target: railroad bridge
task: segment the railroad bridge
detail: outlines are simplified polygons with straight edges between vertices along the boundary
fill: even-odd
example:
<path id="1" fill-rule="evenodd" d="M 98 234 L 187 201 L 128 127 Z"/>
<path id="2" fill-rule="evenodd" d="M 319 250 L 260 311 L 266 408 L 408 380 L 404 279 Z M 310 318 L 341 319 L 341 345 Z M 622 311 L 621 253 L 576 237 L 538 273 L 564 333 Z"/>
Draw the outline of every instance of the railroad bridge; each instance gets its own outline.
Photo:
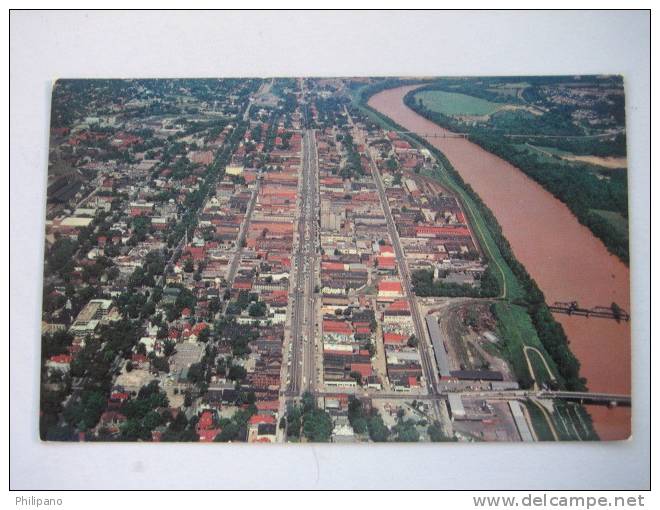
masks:
<path id="1" fill-rule="evenodd" d="M 621 308 L 615 303 L 608 307 L 603 306 L 599 306 L 589 309 L 580 307 L 577 301 L 573 301 L 569 302 L 556 302 L 552 305 L 548 306 L 551 312 L 562 313 L 569 315 L 576 315 L 580 316 L 613 319 L 617 321 L 617 322 L 630 320 L 630 314 Z"/>

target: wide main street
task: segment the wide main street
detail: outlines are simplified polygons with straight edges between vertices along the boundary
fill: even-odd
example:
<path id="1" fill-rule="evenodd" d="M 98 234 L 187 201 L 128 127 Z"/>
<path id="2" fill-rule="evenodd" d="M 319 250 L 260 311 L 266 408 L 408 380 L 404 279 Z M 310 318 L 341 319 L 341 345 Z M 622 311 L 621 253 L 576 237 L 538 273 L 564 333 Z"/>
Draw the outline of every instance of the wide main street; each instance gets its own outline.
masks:
<path id="1" fill-rule="evenodd" d="M 316 357 L 318 344 L 320 337 L 318 325 L 316 290 L 320 268 L 319 263 L 319 208 L 318 169 L 318 157 L 314 130 L 307 129 L 304 134 L 303 141 L 304 160 L 303 166 L 307 181 L 307 188 L 308 198 L 304 214 L 306 226 L 306 234 L 304 256 L 304 286 L 305 314 L 303 324 L 306 330 L 303 347 L 305 354 L 303 362 L 303 388 L 313 391 L 317 380 Z"/>
<path id="2" fill-rule="evenodd" d="M 307 129 L 303 132 L 302 177 L 299 189 L 299 199 L 295 247 L 294 245 L 292 303 L 290 321 L 290 362 L 286 364 L 289 368 L 289 382 L 287 395 L 295 397 L 308 388 L 313 390 L 316 382 L 316 365 L 315 361 L 317 338 L 316 290 L 318 269 L 318 223 L 319 219 L 318 192 L 318 160 L 314 131 Z"/>

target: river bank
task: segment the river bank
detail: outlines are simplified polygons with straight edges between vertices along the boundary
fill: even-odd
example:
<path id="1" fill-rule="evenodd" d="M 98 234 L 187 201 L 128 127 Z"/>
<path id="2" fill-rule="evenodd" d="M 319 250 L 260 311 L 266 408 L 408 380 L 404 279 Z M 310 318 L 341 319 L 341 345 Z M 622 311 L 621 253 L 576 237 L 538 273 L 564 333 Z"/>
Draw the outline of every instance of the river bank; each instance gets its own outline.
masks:
<path id="1" fill-rule="evenodd" d="M 630 310 L 629 269 L 608 251 L 604 245 L 585 227 L 581 225 L 565 205 L 515 167 L 466 139 L 456 138 L 428 137 L 428 142 L 444 153 L 454 167 L 494 213 L 517 258 L 527 269 L 545 295 L 547 302 L 577 300 L 584 307 L 608 306 L 615 301 L 626 310 Z M 630 323 L 617 323 L 611 320 L 556 315 L 571 343 L 571 349 L 581 363 L 581 375 L 586 378 L 590 391 L 630 394 Z M 403 101 L 404 96 L 418 84 L 384 90 L 369 98 L 369 106 L 416 134 L 447 132 L 408 108 Z M 596 429 L 601 439 L 624 439 L 630 434 L 630 410 L 589 407 Z"/>

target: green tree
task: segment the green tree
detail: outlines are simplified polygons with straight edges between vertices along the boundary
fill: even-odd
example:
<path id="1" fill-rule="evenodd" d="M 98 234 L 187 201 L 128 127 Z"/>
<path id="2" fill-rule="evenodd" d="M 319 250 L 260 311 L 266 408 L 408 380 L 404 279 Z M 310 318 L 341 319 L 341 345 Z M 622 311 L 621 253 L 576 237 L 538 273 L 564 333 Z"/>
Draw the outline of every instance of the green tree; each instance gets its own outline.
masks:
<path id="1" fill-rule="evenodd" d="M 207 328 L 203 328 L 197 336 L 198 341 L 199 341 L 203 343 L 209 342 L 208 341 L 210 337 L 210 330 Z"/>
<path id="2" fill-rule="evenodd" d="M 292 437 L 296 438 L 300 437 L 301 428 L 302 424 L 302 413 L 300 407 L 296 406 L 291 406 L 287 411 L 287 437 Z"/>
<path id="3" fill-rule="evenodd" d="M 169 373 L 169 363 L 166 357 L 156 357 L 151 360 L 151 367 L 156 370 L 160 372 Z"/>
<path id="4" fill-rule="evenodd" d="M 303 433 L 308 440 L 315 442 L 329 442 L 333 428 L 332 420 L 330 416 L 326 411 L 316 408 L 310 410 L 304 414 L 303 423 Z"/>
<path id="5" fill-rule="evenodd" d="M 245 368 L 239 365 L 232 365 L 229 370 L 228 379 L 235 381 L 243 380 L 247 376 L 247 372 Z"/>
<path id="6" fill-rule="evenodd" d="M 235 440 L 238 436 L 240 431 L 240 426 L 233 421 L 229 421 L 222 426 L 222 430 L 216 437 L 214 441 L 217 442 L 226 442 Z"/>
<path id="7" fill-rule="evenodd" d="M 387 441 L 390 434 L 390 431 L 384 423 L 381 416 L 377 413 L 368 418 L 368 429 L 369 435 L 372 441 L 377 442 L 383 442 Z"/>
<path id="8" fill-rule="evenodd" d="M 267 306 L 265 302 L 257 302 L 251 304 L 249 308 L 248 312 L 251 317 L 262 317 L 266 314 Z"/>
<path id="9" fill-rule="evenodd" d="M 445 436 L 442 429 L 440 422 L 434 420 L 434 423 L 428 426 L 427 431 L 432 442 L 441 442 L 450 441 L 450 439 Z"/>
<path id="10" fill-rule="evenodd" d="M 396 441 L 401 442 L 415 442 L 419 441 L 419 433 L 416 428 L 414 420 L 405 420 L 401 418 L 397 424 L 394 428 L 396 433 Z"/>
<path id="11" fill-rule="evenodd" d="M 311 392 L 307 391 L 303 393 L 301 399 L 303 412 L 307 412 L 312 410 L 312 409 L 316 408 L 316 400 L 314 396 Z"/>
<path id="12" fill-rule="evenodd" d="M 362 402 L 354 396 L 350 396 L 348 406 L 348 419 L 355 433 L 360 434 L 367 432 L 368 426 L 367 420 L 364 411 Z"/>
<path id="13" fill-rule="evenodd" d="M 168 357 L 175 353 L 175 351 L 176 343 L 173 341 L 168 339 L 163 342 L 163 352 L 164 356 Z"/>

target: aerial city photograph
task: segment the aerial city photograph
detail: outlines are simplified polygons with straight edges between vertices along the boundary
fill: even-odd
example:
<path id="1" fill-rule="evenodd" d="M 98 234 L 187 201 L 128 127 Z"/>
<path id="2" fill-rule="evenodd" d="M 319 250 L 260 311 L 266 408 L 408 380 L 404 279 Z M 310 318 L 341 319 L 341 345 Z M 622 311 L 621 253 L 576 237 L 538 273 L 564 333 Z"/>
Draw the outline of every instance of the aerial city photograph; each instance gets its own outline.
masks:
<path id="1" fill-rule="evenodd" d="M 628 195 L 624 82 L 620 75 L 581 76 L 129 79 L 62 79 L 53 83 L 50 120 L 41 330 L 39 434 L 42 441 L 97 442 L 332 443 L 613 441 L 631 436 L 631 360 Z"/>

